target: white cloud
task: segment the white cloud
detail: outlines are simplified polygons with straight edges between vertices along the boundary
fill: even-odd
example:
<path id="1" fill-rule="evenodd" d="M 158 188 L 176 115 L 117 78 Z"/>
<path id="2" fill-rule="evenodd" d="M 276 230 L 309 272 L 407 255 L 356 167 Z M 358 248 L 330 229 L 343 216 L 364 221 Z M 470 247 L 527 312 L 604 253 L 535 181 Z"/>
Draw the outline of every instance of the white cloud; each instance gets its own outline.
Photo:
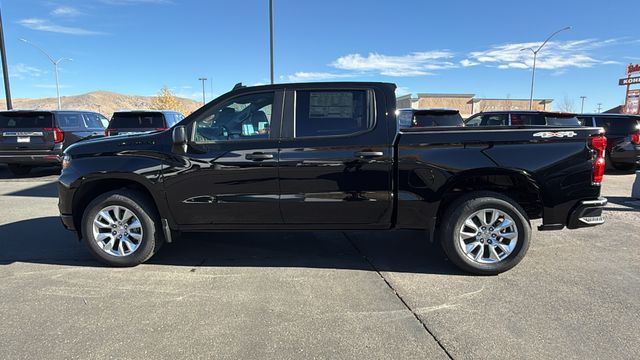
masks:
<path id="1" fill-rule="evenodd" d="M 67 6 L 59 6 L 51 11 L 51 15 L 55 16 L 68 17 L 72 17 L 82 15 L 82 12 L 81 12 L 77 9 L 73 7 Z"/>
<path id="2" fill-rule="evenodd" d="M 437 51 L 416 52 L 404 55 L 396 56 L 374 53 L 370 53 L 365 57 L 359 54 L 349 54 L 338 58 L 330 65 L 338 69 L 362 72 L 374 72 L 381 75 L 398 77 L 415 76 L 432 75 L 432 71 L 457 67 L 455 64 L 446 60 L 452 58 L 453 54 L 445 50 L 435 50 Z"/>
<path id="3" fill-rule="evenodd" d="M 32 18 L 18 20 L 18 24 L 33 30 L 59 33 L 75 35 L 94 35 L 103 34 L 103 33 L 75 27 L 69 27 L 55 24 L 46 19 Z"/>
<path id="4" fill-rule="evenodd" d="M 477 65 L 479 65 L 479 62 L 475 62 L 468 59 L 464 59 L 460 61 L 460 64 L 464 67 L 469 67 Z"/>
<path id="5" fill-rule="evenodd" d="M 286 77 L 280 79 L 287 80 L 290 82 L 307 82 L 327 80 L 333 80 L 343 78 L 348 78 L 353 76 L 350 74 L 341 74 L 325 72 L 297 72 L 292 75 L 289 75 Z"/>
<path id="6" fill-rule="evenodd" d="M 19 63 L 10 67 L 10 77 L 18 79 L 24 79 L 28 77 L 34 78 L 35 77 L 39 77 L 46 72 L 36 67 L 27 65 L 23 63 Z"/>
<path id="7" fill-rule="evenodd" d="M 542 50 L 538 53 L 536 67 L 542 69 L 558 69 L 571 67 L 582 68 L 589 68 L 598 65 L 613 64 L 618 62 L 597 59 L 592 54 L 593 50 L 618 43 L 617 39 L 598 40 L 592 39 L 560 41 L 549 41 Z M 471 52 L 468 59 L 461 60 L 461 65 L 481 63 L 490 66 L 496 66 L 500 69 L 524 69 L 531 68 L 533 64 L 533 54 L 529 49 L 536 49 L 543 43 L 539 42 L 529 42 L 498 45 L 493 46 L 486 50 Z"/>

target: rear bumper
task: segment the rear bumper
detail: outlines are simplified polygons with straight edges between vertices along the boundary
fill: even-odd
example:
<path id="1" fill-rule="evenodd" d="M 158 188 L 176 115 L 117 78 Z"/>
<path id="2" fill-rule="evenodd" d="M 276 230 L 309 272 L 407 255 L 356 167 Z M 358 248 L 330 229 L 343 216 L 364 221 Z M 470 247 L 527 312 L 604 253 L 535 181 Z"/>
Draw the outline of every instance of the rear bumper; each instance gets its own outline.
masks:
<path id="1" fill-rule="evenodd" d="M 571 212 L 568 219 L 567 228 L 572 229 L 595 226 L 600 225 L 604 223 L 604 219 L 602 215 L 602 212 L 608 201 L 603 196 L 595 200 L 587 200 L 579 202 L 578 204 Z"/>
<path id="2" fill-rule="evenodd" d="M 36 154 L 32 153 L 6 154 L 0 153 L 0 163 L 10 164 L 33 165 L 53 165 L 60 164 L 62 160 L 62 151 L 58 152 L 54 152 L 40 153 Z"/>

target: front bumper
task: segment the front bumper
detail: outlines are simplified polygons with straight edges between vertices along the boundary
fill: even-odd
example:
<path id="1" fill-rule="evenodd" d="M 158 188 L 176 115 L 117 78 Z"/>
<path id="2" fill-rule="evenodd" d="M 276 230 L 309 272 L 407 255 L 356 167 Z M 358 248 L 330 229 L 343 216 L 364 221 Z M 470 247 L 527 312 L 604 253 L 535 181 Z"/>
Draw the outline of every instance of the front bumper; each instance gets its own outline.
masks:
<path id="1" fill-rule="evenodd" d="M 595 200 L 587 200 L 579 202 L 570 213 L 567 224 L 567 228 L 572 229 L 595 226 L 600 225 L 604 223 L 604 219 L 602 215 L 602 212 L 608 201 L 603 196 Z"/>
<path id="2" fill-rule="evenodd" d="M 51 152 L 44 154 L 0 154 L 0 163 L 10 164 L 31 165 L 56 165 L 61 163 L 62 159 L 62 153 Z"/>

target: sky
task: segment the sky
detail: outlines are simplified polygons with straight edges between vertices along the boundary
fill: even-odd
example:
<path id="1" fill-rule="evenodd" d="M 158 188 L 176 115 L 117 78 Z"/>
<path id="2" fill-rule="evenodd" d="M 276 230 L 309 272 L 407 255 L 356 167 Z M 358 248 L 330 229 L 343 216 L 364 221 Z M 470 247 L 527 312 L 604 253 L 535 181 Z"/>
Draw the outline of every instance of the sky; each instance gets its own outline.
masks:
<path id="1" fill-rule="evenodd" d="M 636 12 L 637 3 L 630 1 L 521 1 L 331 0 L 313 1 L 274 0 L 275 82 L 326 81 L 381 81 L 397 83 L 397 95 L 424 93 L 470 93 L 489 98 L 529 98 L 533 52 L 521 48 L 536 48 L 554 31 L 571 25 L 571 30 L 559 32 L 538 54 L 534 98 L 555 98 L 555 107 L 567 101 L 580 111 L 580 96 L 586 96 L 584 112 L 611 108 L 624 102 L 624 88 L 616 83 L 624 76 L 627 63 L 640 63 L 640 38 L 637 26 L 626 20 L 624 14 Z M 14 98 L 54 97 L 55 93 L 54 67 L 45 55 L 22 39 L 41 47 L 55 59 L 71 58 L 60 63 L 60 88 L 62 95 L 75 95 L 97 90 L 105 90 L 134 95 L 155 95 L 165 84 L 178 95 L 198 100 L 202 98 L 202 86 L 197 78 L 208 77 L 205 87 L 207 101 L 228 91 L 238 82 L 250 85 L 269 83 L 269 43 L 268 0 L 0 0 L 3 20 L 12 94 Z"/>

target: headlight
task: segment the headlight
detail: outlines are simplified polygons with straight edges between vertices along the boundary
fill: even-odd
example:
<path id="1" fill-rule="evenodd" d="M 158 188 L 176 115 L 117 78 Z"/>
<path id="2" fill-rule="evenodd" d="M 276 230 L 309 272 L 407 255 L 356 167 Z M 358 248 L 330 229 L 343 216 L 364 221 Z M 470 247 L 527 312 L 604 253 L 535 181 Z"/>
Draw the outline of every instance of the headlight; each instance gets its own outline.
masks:
<path id="1" fill-rule="evenodd" d="M 62 168 L 63 170 L 69 168 L 71 164 L 71 156 L 67 155 L 64 155 L 62 159 Z"/>

